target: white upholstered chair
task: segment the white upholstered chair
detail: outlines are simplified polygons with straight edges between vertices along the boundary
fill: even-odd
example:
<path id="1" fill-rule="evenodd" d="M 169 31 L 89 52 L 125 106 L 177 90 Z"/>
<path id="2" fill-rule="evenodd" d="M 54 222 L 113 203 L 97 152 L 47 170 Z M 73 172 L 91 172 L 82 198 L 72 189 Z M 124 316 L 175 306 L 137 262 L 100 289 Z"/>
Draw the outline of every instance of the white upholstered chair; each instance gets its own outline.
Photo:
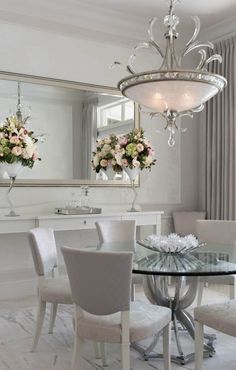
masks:
<path id="1" fill-rule="evenodd" d="M 204 325 L 215 329 L 231 336 L 236 337 L 236 300 L 232 300 L 230 301 L 218 304 L 214 304 L 201 306 L 194 309 L 195 331 L 195 370 L 201 370 L 202 366 L 203 358 L 204 332 Z"/>
<path id="2" fill-rule="evenodd" d="M 102 343 L 120 343 L 122 355 L 122 370 L 130 370 L 130 355 L 129 346 L 131 342 L 138 341 L 150 337 L 163 329 L 163 347 L 165 370 L 170 370 L 170 332 L 171 312 L 169 308 L 142 303 L 130 302 L 132 256 L 132 252 L 115 252 L 87 251 L 64 247 L 63 246 L 62 250 L 71 286 L 72 294 L 75 305 L 75 332 L 74 349 L 71 370 L 82 370 L 83 365 L 81 351 L 81 345 L 83 340 L 87 340 L 96 341 Z"/>
<path id="3" fill-rule="evenodd" d="M 136 240 L 136 224 L 135 220 L 123 220 L 119 221 L 103 221 L 95 223 L 100 243 L 106 243 L 120 241 L 118 242 L 127 241 L 131 241 Z M 142 284 L 142 275 L 132 274 L 132 284 L 131 299 L 134 300 L 135 298 L 135 284 Z"/>
<path id="4" fill-rule="evenodd" d="M 202 211 L 201 212 L 195 211 L 177 211 L 173 213 L 174 230 L 178 235 L 183 236 L 190 234 L 196 235 L 196 220 L 201 219 L 205 219 L 206 217 L 206 212 Z"/>
<path id="5" fill-rule="evenodd" d="M 35 269 L 38 276 L 38 309 L 36 327 L 32 348 L 32 351 L 35 351 L 43 325 L 47 301 L 51 303 L 51 312 L 49 328 L 49 333 L 52 333 L 56 315 L 58 304 L 73 304 L 69 281 L 67 278 L 59 278 L 57 268 L 58 263 L 57 258 L 57 252 L 53 229 L 36 228 L 29 231 L 29 238 Z"/>
<path id="6" fill-rule="evenodd" d="M 235 245 L 236 250 L 236 221 L 209 220 L 196 220 L 196 230 L 199 241 L 209 243 L 214 243 L 222 245 Z M 222 284 L 229 285 L 230 292 L 229 297 L 231 299 L 236 299 L 236 292 L 235 275 L 226 275 L 224 276 L 201 277 L 198 291 L 198 295 L 197 304 L 199 305 L 201 304 L 204 286 L 205 283 Z M 222 253 L 224 252 L 222 249 Z"/>

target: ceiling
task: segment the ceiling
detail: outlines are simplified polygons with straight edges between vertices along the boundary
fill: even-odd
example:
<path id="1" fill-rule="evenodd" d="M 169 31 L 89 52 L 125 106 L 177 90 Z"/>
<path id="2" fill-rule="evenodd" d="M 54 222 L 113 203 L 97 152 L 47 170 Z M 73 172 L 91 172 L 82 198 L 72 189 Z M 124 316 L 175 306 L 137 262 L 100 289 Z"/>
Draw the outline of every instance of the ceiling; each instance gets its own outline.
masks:
<path id="1" fill-rule="evenodd" d="M 158 19 L 156 33 L 158 39 L 162 37 L 164 31 L 163 22 L 163 17 L 167 14 L 169 1 L 165 0 L 37 0 L 0 0 L 0 22 L 10 22 L 40 29 L 56 32 L 75 37 L 80 37 L 105 42 L 113 42 L 125 45 L 132 45 L 147 38 L 148 19 L 156 16 Z M 218 39 L 222 36 L 231 35 L 236 33 L 236 0 L 182 0 L 175 6 L 175 13 L 180 17 L 180 24 L 178 30 L 181 35 L 188 34 L 189 37 L 193 30 L 193 24 L 190 17 L 192 15 L 198 15 L 201 20 L 201 32 L 203 37 L 207 36 L 208 40 Z"/>

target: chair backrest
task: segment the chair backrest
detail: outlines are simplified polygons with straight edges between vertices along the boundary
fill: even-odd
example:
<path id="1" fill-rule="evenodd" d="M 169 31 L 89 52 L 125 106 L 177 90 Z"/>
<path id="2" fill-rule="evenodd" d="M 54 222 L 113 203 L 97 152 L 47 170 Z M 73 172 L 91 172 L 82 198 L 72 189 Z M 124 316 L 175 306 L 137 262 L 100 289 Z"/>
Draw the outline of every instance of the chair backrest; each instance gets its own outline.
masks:
<path id="1" fill-rule="evenodd" d="M 121 241 L 128 241 L 135 240 L 136 238 L 136 224 L 135 220 L 123 220 L 119 221 L 107 221 L 97 222 L 95 223 L 97 230 L 99 238 L 100 243 L 112 242 Z"/>
<path id="2" fill-rule="evenodd" d="M 125 311 L 129 310 L 130 304 L 131 282 L 132 260 L 132 252 L 112 252 L 90 251 L 80 250 L 66 247 L 62 247 L 62 253 L 64 257 L 72 292 L 73 301 L 84 310 L 95 315 L 106 315 L 121 311 Z"/>
<path id="3" fill-rule="evenodd" d="M 203 212 L 187 211 L 180 211 L 176 212 L 173 212 L 174 229 L 177 234 L 181 236 L 184 236 L 190 234 L 196 235 L 196 220 L 201 219 L 205 219 L 206 217 L 206 212 L 202 211 Z"/>
<path id="4" fill-rule="evenodd" d="M 43 276 L 52 273 L 53 269 L 58 266 L 57 252 L 54 234 L 53 229 L 41 228 L 34 228 L 29 231 L 29 239 L 35 268 L 36 272 L 39 276 Z"/>
<path id="5" fill-rule="evenodd" d="M 235 244 L 236 246 L 236 221 L 208 220 L 197 220 L 196 223 L 197 236 L 200 241 L 208 243 L 213 243 L 224 244 L 228 245 Z"/>

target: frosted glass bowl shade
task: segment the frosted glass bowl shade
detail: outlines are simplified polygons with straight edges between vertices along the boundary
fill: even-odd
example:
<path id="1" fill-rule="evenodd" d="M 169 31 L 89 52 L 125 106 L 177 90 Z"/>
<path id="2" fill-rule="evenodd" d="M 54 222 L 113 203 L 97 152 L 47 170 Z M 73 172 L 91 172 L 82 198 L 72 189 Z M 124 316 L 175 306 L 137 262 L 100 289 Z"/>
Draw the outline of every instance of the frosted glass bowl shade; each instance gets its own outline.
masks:
<path id="1" fill-rule="evenodd" d="M 190 110 L 199 106 L 211 98 L 224 88 L 226 84 L 226 79 L 220 75 L 216 75 L 205 72 L 187 71 L 169 71 L 155 72 L 152 71 L 133 75 L 124 79 L 119 82 L 118 86 L 122 93 L 122 94 L 140 104 L 143 106 L 153 110 L 153 111 L 162 113 L 168 110 L 179 112 Z"/>

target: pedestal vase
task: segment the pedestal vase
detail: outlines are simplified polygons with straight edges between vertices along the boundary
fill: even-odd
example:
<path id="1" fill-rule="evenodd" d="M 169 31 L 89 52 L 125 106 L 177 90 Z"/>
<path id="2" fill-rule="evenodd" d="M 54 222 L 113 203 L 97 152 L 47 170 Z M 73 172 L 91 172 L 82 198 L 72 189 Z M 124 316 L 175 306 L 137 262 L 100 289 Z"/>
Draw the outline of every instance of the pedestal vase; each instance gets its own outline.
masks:
<path id="1" fill-rule="evenodd" d="M 112 166 L 109 166 L 105 169 L 100 170 L 104 173 L 107 178 L 107 180 L 113 180 L 116 173 L 113 169 Z"/>
<path id="2" fill-rule="evenodd" d="M 6 194 L 7 201 L 9 205 L 10 211 L 6 216 L 13 217 L 19 216 L 20 215 L 16 214 L 12 200 L 10 198 L 10 194 L 14 185 L 16 178 L 19 172 L 22 168 L 22 166 L 20 162 L 16 162 L 12 163 L 2 162 L 1 165 L 1 170 L 6 172 L 10 179 L 10 183 L 9 188 Z"/>
<path id="3" fill-rule="evenodd" d="M 133 212 L 137 212 L 138 211 L 135 207 L 135 203 L 137 198 L 137 192 L 135 188 L 135 180 L 138 175 L 140 171 L 140 169 L 138 168 L 132 168 L 132 169 L 128 167 L 123 167 L 123 169 L 127 174 L 130 180 L 132 188 L 133 195 L 133 199 L 132 203 L 131 208 L 129 211 Z"/>

